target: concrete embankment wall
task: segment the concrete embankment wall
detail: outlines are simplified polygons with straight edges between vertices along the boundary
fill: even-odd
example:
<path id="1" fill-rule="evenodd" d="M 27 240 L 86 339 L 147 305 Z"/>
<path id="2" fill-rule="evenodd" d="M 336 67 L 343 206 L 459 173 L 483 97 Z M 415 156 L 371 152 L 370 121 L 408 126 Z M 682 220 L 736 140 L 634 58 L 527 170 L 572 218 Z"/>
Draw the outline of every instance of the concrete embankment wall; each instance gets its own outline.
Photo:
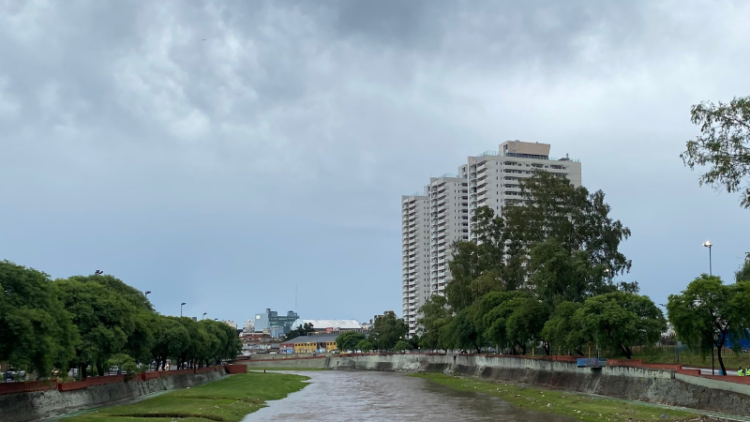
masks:
<path id="1" fill-rule="evenodd" d="M 494 357 L 455 355 L 430 355 L 406 354 L 393 355 L 336 356 L 313 360 L 309 359 L 274 361 L 250 361 L 245 363 L 250 367 L 303 367 L 298 365 L 312 365 L 337 370 L 365 370 L 411 372 L 438 372 L 454 375 L 470 376 L 495 381 L 504 381 L 632 400 L 671 405 L 745 416 L 750 415 L 750 386 L 677 374 L 673 371 L 620 366 L 605 367 L 597 370 L 578 368 L 576 363 L 507 357 Z"/>
<path id="2" fill-rule="evenodd" d="M 80 390 L 61 392 L 54 390 L 0 396 L 0 421 L 5 422 L 27 422 L 62 415 L 84 409 L 115 404 L 135 399 L 139 397 L 161 391 L 191 387 L 221 378 L 223 371 L 213 371 L 208 373 L 178 375 L 153 379 L 145 381 L 132 381 L 128 382 L 93 386 Z"/>

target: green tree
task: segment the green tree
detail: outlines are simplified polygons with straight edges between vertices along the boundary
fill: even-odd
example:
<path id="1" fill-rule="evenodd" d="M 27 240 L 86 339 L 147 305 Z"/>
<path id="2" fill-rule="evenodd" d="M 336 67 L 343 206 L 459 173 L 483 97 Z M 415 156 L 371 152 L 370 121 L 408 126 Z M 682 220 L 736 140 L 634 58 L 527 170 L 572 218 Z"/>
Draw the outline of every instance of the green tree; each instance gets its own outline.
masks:
<path id="1" fill-rule="evenodd" d="M 355 350 L 358 343 L 366 339 L 365 335 L 361 333 L 351 331 L 347 331 L 339 335 L 336 339 L 336 344 L 339 351 L 343 353 L 350 350 Z"/>
<path id="2" fill-rule="evenodd" d="M 78 332 L 72 322 L 72 317 L 64 308 L 63 304 L 58 300 L 56 288 L 47 274 L 6 261 L 0 261 L 0 361 L 8 360 L 14 366 L 36 372 L 42 377 L 48 376 L 53 365 L 66 371 L 69 362 L 75 355 L 75 347 L 79 340 Z"/>
<path id="3" fill-rule="evenodd" d="M 404 352 L 409 350 L 413 350 L 413 346 L 407 341 L 403 340 L 400 340 L 395 344 L 394 349 L 397 352 Z"/>
<path id="4" fill-rule="evenodd" d="M 419 310 L 418 326 L 417 331 L 420 337 L 420 345 L 423 349 L 432 350 L 446 348 L 446 339 L 441 337 L 441 329 L 449 324 L 452 317 L 448 309 L 446 297 L 435 295 L 428 299 L 425 303 Z"/>
<path id="5" fill-rule="evenodd" d="M 509 332 L 509 322 L 514 313 L 526 305 L 527 301 L 534 300 L 533 296 L 527 291 L 513 291 L 509 292 L 494 292 L 484 296 L 478 306 L 476 320 L 477 332 L 482 334 L 482 338 L 499 350 L 509 349 L 512 354 L 519 353 L 526 354 L 527 340 L 521 331 L 524 318 L 517 317 L 512 328 L 513 332 Z"/>
<path id="6" fill-rule="evenodd" d="M 474 304 L 456 313 L 446 330 L 452 336 L 450 343 L 453 347 L 465 350 L 475 350 L 478 354 L 485 345 L 484 334 L 480 329 L 478 323 L 478 317 L 480 317 L 477 304 Z"/>
<path id="7" fill-rule="evenodd" d="M 368 340 L 364 339 L 366 340 L 362 340 L 356 345 L 355 350 L 359 350 L 363 353 L 366 353 L 371 351 L 374 349 L 374 345 Z"/>
<path id="8" fill-rule="evenodd" d="M 611 208 L 604 200 L 604 194 L 601 190 L 590 194 L 585 187 L 574 187 L 568 179 L 543 171 L 538 171 L 531 177 L 520 182 L 522 203 L 504 207 L 503 216 L 507 228 L 505 237 L 519 244 L 509 249 L 523 261 L 533 247 L 553 238 L 570 257 L 577 251 L 585 251 L 592 266 L 602 265 L 611 270 L 613 276 L 630 270 L 631 262 L 619 250 L 620 243 L 632 234 L 619 220 L 613 220 L 609 215 Z"/>
<path id="9" fill-rule="evenodd" d="M 629 360 L 632 356 L 632 345 L 652 345 L 658 341 L 662 332 L 666 329 L 666 322 L 662 313 L 648 297 L 626 292 L 618 291 L 593 297 L 587 299 L 582 308 L 577 311 L 573 319 L 574 324 L 581 327 L 585 336 L 594 340 L 600 348 L 620 350 Z"/>
<path id="10" fill-rule="evenodd" d="M 76 356 L 72 362 L 79 367 L 80 373 L 84 379 L 87 375 L 87 367 L 90 365 L 98 370 L 99 375 L 104 375 L 107 369 L 107 363 L 112 355 L 123 352 L 129 337 L 135 329 L 134 317 L 137 311 L 132 304 L 114 291 L 97 282 L 95 276 L 87 277 L 77 277 L 55 281 L 59 296 L 67 311 L 73 315 L 73 322 L 78 329 L 81 339 L 76 348 Z"/>
<path id="11" fill-rule="evenodd" d="M 512 343 L 518 345 L 526 354 L 526 344 L 542 342 L 546 353 L 548 356 L 550 352 L 549 342 L 543 341 L 541 334 L 545 323 L 549 316 L 548 308 L 534 297 L 529 297 L 521 301 L 519 305 L 510 316 L 507 321 L 506 326 L 507 334 Z"/>
<path id="12" fill-rule="evenodd" d="M 745 281 L 750 281 L 750 252 L 748 252 L 742 267 L 735 274 L 735 278 L 736 282 Z"/>
<path id="13" fill-rule="evenodd" d="M 573 352 L 583 357 L 582 346 L 588 342 L 581 327 L 574 322 L 574 317 L 576 313 L 583 305 L 579 303 L 565 301 L 556 306 L 553 315 L 546 321 L 540 337 L 547 341 L 553 349 L 558 350 L 565 354 Z"/>
<path id="14" fill-rule="evenodd" d="M 750 312 L 747 307 L 750 302 L 750 282 L 740 282 L 733 285 L 724 285 L 720 277 L 703 274 L 688 285 L 686 289 L 679 294 L 669 296 L 667 307 L 669 319 L 680 339 L 705 355 L 710 354 L 715 347 L 723 375 L 727 373 L 721 353 L 728 338 L 739 339 L 747 337 L 746 329 L 750 320 Z M 739 348 L 739 340 L 732 343 Z"/>
<path id="15" fill-rule="evenodd" d="M 152 346 L 152 356 L 157 365 L 161 370 L 165 370 L 165 366 L 168 359 L 173 359 L 174 362 L 178 362 L 181 356 L 185 354 L 189 346 L 190 340 L 188 330 L 180 323 L 179 318 L 175 317 L 157 316 L 154 325 L 154 342 Z"/>
<path id="16" fill-rule="evenodd" d="M 708 166 L 709 170 L 699 178 L 699 185 L 707 184 L 724 188 L 729 192 L 741 192 L 741 203 L 743 207 L 750 208 L 750 184 L 746 183 L 750 174 L 750 97 L 733 98 L 728 104 L 705 102 L 691 107 L 691 121 L 700 127 L 701 135 L 692 140 L 687 142 L 685 151 L 680 155 L 685 165 L 693 169 L 697 166 Z"/>
<path id="17" fill-rule="evenodd" d="M 397 318 L 396 314 L 392 311 L 386 311 L 384 315 L 380 316 L 375 319 L 373 328 L 370 333 L 370 341 L 380 350 L 391 350 L 399 340 L 404 339 L 408 331 L 408 325 L 401 319 Z"/>

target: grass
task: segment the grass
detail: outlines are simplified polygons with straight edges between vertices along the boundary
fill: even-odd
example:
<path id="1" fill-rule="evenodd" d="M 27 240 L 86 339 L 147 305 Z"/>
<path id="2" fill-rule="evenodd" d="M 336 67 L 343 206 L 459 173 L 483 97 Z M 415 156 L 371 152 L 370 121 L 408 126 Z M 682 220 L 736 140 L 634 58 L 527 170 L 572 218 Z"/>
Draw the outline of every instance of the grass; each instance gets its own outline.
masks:
<path id="1" fill-rule="evenodd" d="M 177 390 L 133 404 L 100 409 L 89 413 L 64 419 L 65 422 L 170 422 L 178 419 L 182 422 L 204 422 L 208 421 L 227 422 L 238 422 L 246 415 L 266 406 L 265 402 L 269 400 L 278 400 L 305 387 L 308 377 L 297 375 L 273 373 L 267 374 L 253 373 L 233 375 L 227 378 L 193 388 Z"/>
<path id="2" fill-rule="evenodd" d="M 264 369 L 268 371 L 324 371 L 328 369 L 322 368 L 308 368 L 286 367 L 270 367 L 266 368 L 260 367 L 254 367 L 248 366 L 248 371 L 258 371 L 262 372 Z"/>
<path id="3" fill-rule="evenodd" d="M 661 420 L 668 421 L 679 421 L 698 418 L 698 415 L 684 411 L 633 403 L 619 400 L 607 399 L 562 391 L 550 390 L 512 384 L 505 384 L 482 381 L 476 379 L 455 377 L 442 374 L 420 374 L 410 375 L 415 377 L 424 378 L 436 383 L 461 391 L 468 391 L 491 395 L 524 409 L 569 416 L 584 422 L 616 422 Z M 667 417 L 662 419 L 662 414 Z"/>

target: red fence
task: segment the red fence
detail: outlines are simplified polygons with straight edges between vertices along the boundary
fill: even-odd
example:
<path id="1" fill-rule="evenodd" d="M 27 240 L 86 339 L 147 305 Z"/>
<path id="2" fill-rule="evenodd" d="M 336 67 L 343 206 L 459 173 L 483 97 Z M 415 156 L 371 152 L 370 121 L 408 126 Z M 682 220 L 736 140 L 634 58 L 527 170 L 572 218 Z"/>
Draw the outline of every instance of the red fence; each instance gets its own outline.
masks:
<path id="1" fill-rule="evenodd" d="M 90 377 L 83 381 L 63 382 L 56 380 L 52 380 L 8 383 L 0 383 L 0 395 L 14 394 L 57 389 L 60 392 L 72 391 L 76 390 L 85 389 L 91 386 L 120 383 L 125 382 L 125 375 L 118 375 L 116 376 Z M 170 371 L 160 371 L 148 372 L 137 374 L 133 379 L 137 381 L 145 381 L 158 378 L 177 375 L 209 373 L 207 372 L 226 370 L 228 374 L 240 373 L 229 369 L 232 367 L 226 367 L 216 366 L 193 369 L 189 369 Z"/>
<path id="2" fill-rule="evenodd" d="M 13 383 L 0 383 L 0 395 L 13 394 L 31 392 L 51 390 L 56 389 L 58 384 L 53 380 L 48 380 L 46 381 L 15 382 Z"/>

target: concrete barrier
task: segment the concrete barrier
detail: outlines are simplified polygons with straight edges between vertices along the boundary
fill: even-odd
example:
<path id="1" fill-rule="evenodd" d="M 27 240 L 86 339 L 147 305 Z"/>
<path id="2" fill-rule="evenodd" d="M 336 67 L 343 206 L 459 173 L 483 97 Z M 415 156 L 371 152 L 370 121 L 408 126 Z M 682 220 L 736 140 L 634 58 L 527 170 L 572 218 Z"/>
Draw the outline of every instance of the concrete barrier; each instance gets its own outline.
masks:
<path id="1" fill-rule="evenodd" d="M 159 377 L 145 381 L 137 380 L 95 385 L 88 385 L 84 388 L 70 391 L 51 390 L 0 396 L 0 421 L 5 422 L 28 422 L 58 416 L 88 408 L 117 404 L 160 391 L 191 387 L 222 378 L 225 370 L 214 370 L 197 374 L 192 373 Z"/>

